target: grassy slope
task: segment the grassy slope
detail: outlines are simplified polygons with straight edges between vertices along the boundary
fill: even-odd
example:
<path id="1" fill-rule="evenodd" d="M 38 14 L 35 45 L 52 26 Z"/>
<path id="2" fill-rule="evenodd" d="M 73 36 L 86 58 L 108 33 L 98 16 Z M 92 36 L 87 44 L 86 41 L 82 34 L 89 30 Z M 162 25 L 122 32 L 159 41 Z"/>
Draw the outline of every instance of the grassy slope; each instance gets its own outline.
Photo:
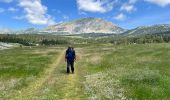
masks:
<path id="1" fill-rule="evenodd" d="M 48 99 L 52 100 L 61 99 L 68 99 L 70 100 L 81 99 L 130 99 L 131 98 L 137 100 L 168 100 L 170 91 L 170 72 L 169 74 L 170 68 L 169 69 L 170 61 L 170 44 L 156 44 L 134 45 L 123 46 L 103 45 L 99 45 L 95 44 L 97 45 L 80 46 L 76 49 L 78 57 L 75 68 L 75 74 L 67 75 L 65 72 L 66 68 L 65 69 L 66 64 L 64 61 L 63 56 L 60 56 L 60 60 L 57 65 L 54 59 L 59 59 L 55 56 L 62 55 L 58 52 L 61 52 L 61 48 L 33 48 L 15 49 L 4 51 L 2 51 L 0 61 L 1 71 L 0 76 L 1 74 L 1 97 L 6 98 L 11 95 L 9 94 L 15 91 L 20 92 L 25 96 L 24 99 Z M 42 84 L 35 89 L 31 89 L 35 91 L 30 95 L 25 95 L 29 92 L 27 91 L 22 92 L 22 89 L 30 87 L 35 82 Z M 43 73 L 46 72 L 44 67 L 47 63 L 50 64 L 51 62 L 53 67 L 46 68 L 46 70 L 51 69 L 51 71 L 44 76 Z M 17 67 L 23 64 L 21 68 L 17 70 Z M 43 81 L 37 81 L 44 77 Z M 24 71 L 20 70 L 22 67 Z M 5 60 L 3 58 L 9 58 Z M 4 90 L 2 86 L 5 86 Z M 6 71 L 3 69 L 7 68 Z M 22 60 L 24 62 L 19 62 Z M 29 65 L 29 68 L 26 67 Z"/>

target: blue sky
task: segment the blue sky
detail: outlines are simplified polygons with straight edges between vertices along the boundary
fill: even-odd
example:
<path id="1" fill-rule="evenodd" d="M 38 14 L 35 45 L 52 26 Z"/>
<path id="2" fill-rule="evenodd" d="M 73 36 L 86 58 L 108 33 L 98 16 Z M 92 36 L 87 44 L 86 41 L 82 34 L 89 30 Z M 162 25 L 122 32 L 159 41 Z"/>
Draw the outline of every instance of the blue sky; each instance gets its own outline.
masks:
<path id="1" fill-rule="evenodd" d="M 32 27 L 39 28 L 43 28 L 54 24 L 86 17 L 93 17 L 102 18 L 106 20 L 110 21 L 117 25 L 126 29 L 131 29 L 140 26 L 152 25 L 157 24 L 170 24 L 170 0 L 0 0 L 0 29 L 7 28 L 16 30 L 28 28 Z"/>

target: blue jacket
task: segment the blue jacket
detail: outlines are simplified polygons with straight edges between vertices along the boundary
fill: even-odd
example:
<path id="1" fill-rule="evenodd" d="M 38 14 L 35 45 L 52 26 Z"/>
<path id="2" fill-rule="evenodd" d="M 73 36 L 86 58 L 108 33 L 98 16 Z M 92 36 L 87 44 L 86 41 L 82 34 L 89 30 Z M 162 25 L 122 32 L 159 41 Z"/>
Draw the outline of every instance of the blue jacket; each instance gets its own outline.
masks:
<path id="1" fill-rule="evenodd" d="M 66 50 L 66 54 L 65 58 L 69 61 L 74 61 L 75 57 L 75 51 L 72 49 L 70 48 Z"/>

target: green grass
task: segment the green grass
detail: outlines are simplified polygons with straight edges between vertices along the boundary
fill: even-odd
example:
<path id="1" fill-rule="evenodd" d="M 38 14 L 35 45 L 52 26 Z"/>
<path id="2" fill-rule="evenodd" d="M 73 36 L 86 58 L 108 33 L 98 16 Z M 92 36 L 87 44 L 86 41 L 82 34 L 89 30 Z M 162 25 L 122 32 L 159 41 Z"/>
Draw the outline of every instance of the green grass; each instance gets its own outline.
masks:
<path id="1" fill-rule="evenodd" d="M 86 66 L 90 66 L 88 68 L 92 75 L 96 73 L 101 72 L 105 74 L 110 74 L 104 79 L 99 82 L 103 82 L 107 80 L 113 80 L 113 85 L 115 80 L 120 81 L 117 86 L 123 88 L 122 91 L 123 96 L 120 96 L 119 99 L 124 98 L 130 98 L 136 100 L 168 100 L 170 97 L 170 89 L 169 85 L 170 81 L 170 50 L 170 44 L 147 44 L 143 45 L 136 45 L 120 46 L 116 46 L 110 47 L 110 50 L 106 51 L 107 50 L 103 51 L 100 47 L 97 52 L 100 57 L 102 54 L 102 59 L 97 65 L 90 63 Z M 96 51 L 92 49 L 92 50 L 87 51 L 92 53 L 89 56 L 90 59 L 96 52 Z M 90 90 L 95 90 L 99 88 L 102 88 L 102 86 L 94 85 L 96 86 Z M 98 96 L 102 95 L 104 93 L 100 92 L 102 93 L 94 93 L 92 96 L 95 94 Z M 115 95 L 108 97 L 109 100 L 112 97 L 117 98 Z M 114 87 L 111 92 L 115 93 L 115 91 Z M 98 81 L 98 78 L 96 78 L 96 81 Z M 101 48 L 105 48 L 107 47 L 103 47 Z"/>
<path id="2" fill-rule="evenodd" d="M 53 52 L 49 52 L 48 54 L 38 53 L 34 53 L 34 49 L 40 50 L 42 49 L 36 48 L 31 48 L 33 49 L 27 48 L 22 48 L 24 49 L 17 48 L 15 49 L 11 49 L 2 51 L 0 54 L 1 55 L 0 60 L 0 77 L 3 78 L 21 77 L 36 76 L 41 72 L 43 71 L 45 66 L 50 63 L 51 59 L 52 55 L 53 57 Z"/>
<path id="3" fill-rule="evenodd" d="M 33 92 L 35 93 L 25 98 L 28 99 L 43 99 L 47 100 L 66 99 L 73 100 L 77 99 L 84 100 L 88 99 L 91 100 L 113 100 L 117 99 L 118 100 L 122 99 L 124 100 L 128 99 L 137 100 L 168 100 L 170 96 L 170 44 L 154 44 L 122 45 L 100 44 L 90 44 L 88 45 L 76 45 L 75 49 L 77 53 L 77 59 L 75 67 L 75 74 L 68 75 L 64 72 L 66 72 L 66 64 L 64 61 L 64 55 L 59 64 L 55 68 L 48 76 L 44 83 Z M 61 50 L 64 50 L 63 47 L 37 47 L 33 48 L 17 48 L 6 50 L 0 52 L 1 57 L 0 58 L 0 86 L 1 84 L 0 93 L 0 97 L 7 98 L 11 96 L 10 93 L 22 90 L 23 88 L 27 88 L 31 83 L 35 81 L 40 77 L 42 77 L 45 70 L 49 69 L 47 65 L 54 63 L 52 59 L 56 59 L 55 56 L 58 55 Z"/>
<path id="4" fill-rule="evenodd" d="M 0 82 L 1 86 L 0 93 L 0 98 L 4 98 L 4 99 L 9 96 L 11 91 L 15 92 L 12 90 L 19 90 L 23 88 L 28 86 L 30 82 L 34 81 L 35 80 L 42 75 L 40 74 L 43 73 L 46 68 L 48 64 L 52 63 L 52 59 L 54 59 L 54 55 L 57 55 L 60 50 L 60 48 L 56 48 L 48 47 L 49 48 L 43 47 L 35 47 L 31 48 L 25 47 L 23 48 L 16 48 L 4 50 L 1 50 L 0 55 Z M 9 94 L 6 94 L 7 93 Z"/>

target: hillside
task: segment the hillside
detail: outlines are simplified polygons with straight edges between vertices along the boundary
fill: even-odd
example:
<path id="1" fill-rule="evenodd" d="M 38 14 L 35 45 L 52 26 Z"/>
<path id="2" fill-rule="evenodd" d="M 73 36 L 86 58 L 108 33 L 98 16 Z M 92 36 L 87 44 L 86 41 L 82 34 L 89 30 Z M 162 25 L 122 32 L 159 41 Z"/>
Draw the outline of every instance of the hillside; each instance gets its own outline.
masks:
<path id="1" fill-rule="evenodd" d="M 70 34 L 87 33 L 111 33 L 118 34 L 123 32 L 125 30 L 115 25 L 111 22 L 109 22 L 99 18 L 94 18 L 90 17 L 88 18 L 84 18 L 69 22 L 62 23 L 47 27 L 47 28 L 42 31 L 42 32 L 53 33 L 65 33 Z"/>
<path id="2" fill-rule="evenodd" d="M 134 36 L 138 35 L 153 34 L 158 34 L 170 32 L 170 24 L 162 24 L 158 25 L 148 26 L 138 27 L 136 28 L 125 32 L 125 33 L 122 34 L 126 35 Z"/>
<path id="3" fill-rule="evenodd" d="M 11 30 L 7 28 L 0 28 L 0 34 L 8 34 L 12 33 L 12 30 Z"/>

